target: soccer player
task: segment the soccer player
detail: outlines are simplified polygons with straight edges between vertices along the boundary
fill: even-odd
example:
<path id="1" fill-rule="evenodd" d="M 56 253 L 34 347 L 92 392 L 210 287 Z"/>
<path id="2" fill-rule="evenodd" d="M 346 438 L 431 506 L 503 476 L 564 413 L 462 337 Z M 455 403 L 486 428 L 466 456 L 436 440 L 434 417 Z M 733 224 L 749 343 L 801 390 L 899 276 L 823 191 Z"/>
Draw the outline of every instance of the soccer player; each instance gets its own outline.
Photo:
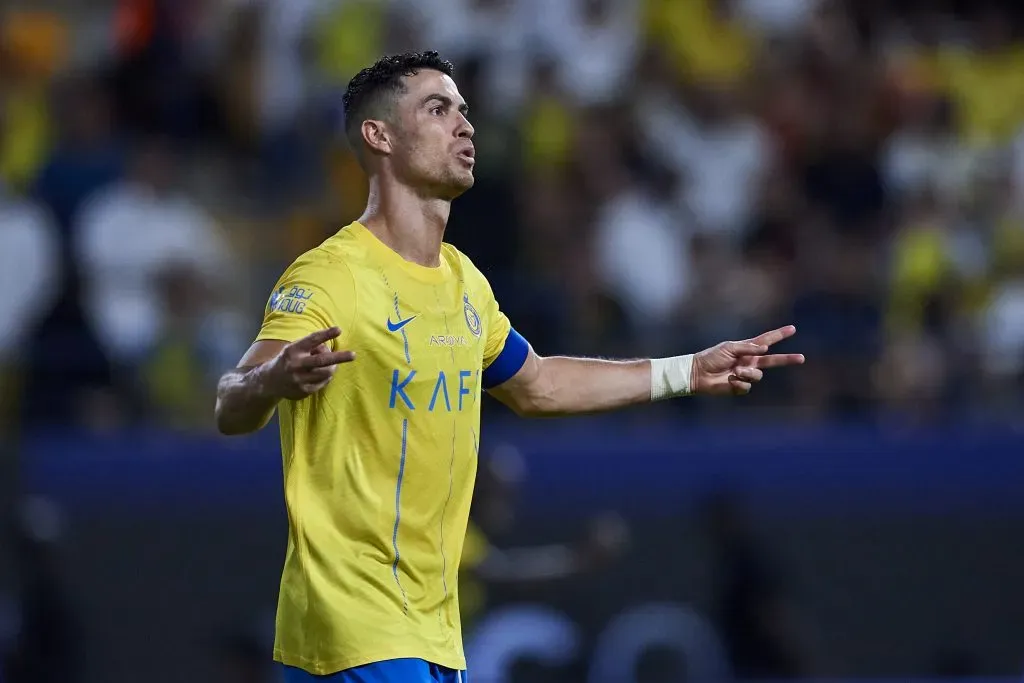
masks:
<path id="1" fill-rule="evenodd" d="M 290 530 L 279 595 L 274 656 L 284 667 L 284 680 L 341 683 L 466 683 L 456 580 L 477 467 L 481 392 L 485 389 L 521 416 L 552 416 L 590 413 L 691 394 L 746 394 L 768 368 L 802 363 L 801 355 L 767 355 L 769 347 L 795 333 L 788 326 L 745 341 L 725 342 L 699 353 L 652 360 L 614 361 L 537 355 L 502 313 L 483 274 L 457 249 L 442 241 L 452 201 L 474 185 L 474 132 L 467 106 L 452 78 L 453 66 L 433 52 L 386 57 L 354 76 L 344 97 L 346 134 L 370 181 L 369 200 L 363 216 L 296 260 L 285 272 L 272 292 L 256 342 L 219 384 L 215 419 L 223 434 L 246 434 L 264 427 L 278 408 L 283 456 L 285 498 Z"/>

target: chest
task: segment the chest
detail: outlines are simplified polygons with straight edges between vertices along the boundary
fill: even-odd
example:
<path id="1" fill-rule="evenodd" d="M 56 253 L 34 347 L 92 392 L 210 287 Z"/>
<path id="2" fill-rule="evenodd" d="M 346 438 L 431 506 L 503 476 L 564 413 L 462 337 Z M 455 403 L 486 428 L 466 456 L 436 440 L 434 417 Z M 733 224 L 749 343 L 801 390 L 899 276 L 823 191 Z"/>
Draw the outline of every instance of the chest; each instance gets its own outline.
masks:
<path id="1" fill-rule="evenodd" d="M 467 408 L 473 403 L 483 360 L 486 318 L 477 307 L 481 295 L 459 279 L 438 283 L 423 283 L 377 273 L 365 273 L 357 282 L 357 304 L 351 338 L 352 348 L 357 352 L 362 369 L 377 379 L 371 384 L 387 394 L 381 397 L 391 409 L 454 411 Z"/>
<path id="2" fill-rule="evenodd" d="M 386 340 L 407 339 L 414 350 L 442 349 L 466 350 L 477 347 L 483 336 L 483 319 L 474 302 L 477 294 L 458 279 L 435 284 L 423 283 L 378 274 L 377 278 L 365 277 L 357 285 L 356 331 L 361 338 L 384 344 Z"/>

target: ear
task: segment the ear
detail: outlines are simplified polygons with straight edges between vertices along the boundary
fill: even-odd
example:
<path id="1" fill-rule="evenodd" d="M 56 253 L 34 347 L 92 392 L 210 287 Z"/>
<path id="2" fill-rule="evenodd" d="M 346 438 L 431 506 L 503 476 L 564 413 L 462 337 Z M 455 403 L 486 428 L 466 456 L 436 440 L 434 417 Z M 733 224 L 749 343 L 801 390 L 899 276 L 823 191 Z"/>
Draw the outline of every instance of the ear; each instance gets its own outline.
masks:
<path id="1" fill-rule="evenodd" d="M 361 134 L 365 143 L 370 149 L 374 153 L 385 155 L 392 153 L 392 139 L 391 134 L 385 122 L 380 120 L 364 120 L 361 126 Z"/>

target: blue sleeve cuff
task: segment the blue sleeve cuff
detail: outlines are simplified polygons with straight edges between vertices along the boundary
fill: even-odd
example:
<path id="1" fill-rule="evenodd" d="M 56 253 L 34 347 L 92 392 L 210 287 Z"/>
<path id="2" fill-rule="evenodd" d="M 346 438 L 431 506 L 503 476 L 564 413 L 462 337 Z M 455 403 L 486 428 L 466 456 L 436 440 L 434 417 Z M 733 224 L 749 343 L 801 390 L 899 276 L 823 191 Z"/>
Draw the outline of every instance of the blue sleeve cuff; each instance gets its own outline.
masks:
<path id="1" fill-rule="evenodd" d="M 490 365 L 483 371 L 483 389 L 489 389 L 500 385 L 512 378 L 523 366 L 528 356 L 529 350 L 529 343 L 512 327 L 505 341 L 503 349 Z"/>

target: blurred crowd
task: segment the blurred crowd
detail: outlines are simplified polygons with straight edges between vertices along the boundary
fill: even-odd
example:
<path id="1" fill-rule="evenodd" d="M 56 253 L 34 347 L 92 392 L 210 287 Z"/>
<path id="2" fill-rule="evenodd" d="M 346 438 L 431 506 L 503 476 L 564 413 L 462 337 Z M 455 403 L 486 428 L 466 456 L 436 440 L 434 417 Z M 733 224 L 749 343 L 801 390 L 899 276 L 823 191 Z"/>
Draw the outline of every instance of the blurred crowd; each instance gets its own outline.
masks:
<path id="1" fill-rule="evenodd" d="M 366 184 L 340 133 L 340 96 L 353 73 L 386 52 L 434 48 L 453 61 L 477 131 L 477 186 L 455 204 L 447 237 L 488 273 L 503 308 L 540 353 L 630 355 L 677 354 L 793 321 L 809 365 L 769 383 L 751 405 L 795 418 L 892 416 L 935 421 L 952 413 L 1013 416 L 1024 394 L 1024 9 L 1009 0 L 108 0 L 87 3 L 28 0 L 0 4 L 0 278 L 8 305 L 0 340 L 0 400 L 6 425 L 76 424 L 98 430 L 149 421 L 184 429 L 209 428 L 213 386 L 253 338 L 272 283 L 288 261 L 362 213 Z"/>

